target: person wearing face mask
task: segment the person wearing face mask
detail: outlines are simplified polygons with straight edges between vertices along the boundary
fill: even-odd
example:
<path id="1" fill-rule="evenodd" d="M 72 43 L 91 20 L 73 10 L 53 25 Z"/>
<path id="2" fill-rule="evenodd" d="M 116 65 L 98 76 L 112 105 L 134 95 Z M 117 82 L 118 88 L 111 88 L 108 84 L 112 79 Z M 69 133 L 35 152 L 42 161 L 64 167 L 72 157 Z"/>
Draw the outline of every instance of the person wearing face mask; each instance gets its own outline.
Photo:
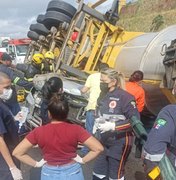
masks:
<path id="1" fill-rule="evenodd" d="M 93 133 L 93 129 L 95 118 L 95 112 L 97 104 L 97 100 L 99 96 L 100 92 L 100 80 L 101 70 L 110 67 L 105 63 L 101 63 L 99 66 L 99 72 L 89 75 L 84 86 L 81 90 L 82 93 L 89 93 L 88 102 L 88 104 L 86 108 L 86 121 L 85 126 L 87 131 L 92 134 Z M 89 150 L 88 149 L 87 147 L 83 147 L 81 151 L 83 155 L 87 154 Z"/>
<path id="2" fill-rule="evenodd" d="M 12 157 L 12 152 L 18 143 L 19 143 L 18 134 L 17 127 L 16 129 L 14 118 L 10 110 L 6 104 L 6 101 L 10 99 L 12 95 L 11 82 L 11 81 L 7 74 L 0 72 L 0 175 L 0 179 L 3 180 L 19 180 L 23 179 L 22 176 L 21 172 L 19 168 L 20 166 L 19 161 L 15 158 Z"/>
<path id="3" fill-rule="evenodd" d="M 11 68 L 12 64 L 12 59 L 10 55 L 6 53 L 1 53 L 0 51 L 0 72 L 2 72 L 6 74 L 10 77 L 12 84 L 13 82 L 12 90 L 13 88 L 13 93 L 10 99 L 6 101 L 6 103 L 15 117 L 20 110 L 20 107 L 18 102 L 17 99 L 17 93 L 15 87 L 15 85 L 23 87 L 26 93 L 29 93 L 30 91 L 33 87 L 33 83 L 28 81 L 24 79 L 24 74 L 23 76 L 22 72 L 18 71 L 15 69 Z"/>
<path id="4" fill-rule="evenodd" d="M 104 97 L 101 98 L 99 104 L 99 110 L 100 118 L 94 121 L 99 121 L 97 125 L 98 130 L 100 133 L 100 141 L 104 147 L 104 152 L 99 155 L 95 162 L 93 172 L 93 180 L 108 179 L 124 180 L 124 174 L 125 164 L 132 147 L 133 141 L 133 137 L 132 128 L 129 119 L 134 117 L 138 119 L 140 118 L 139 113 L 137 109 L 136 104 L 134 97 L 125 90 L 125 83 L 123 75 L 113 69 L 109 68 L 101 71 L 101 80 L 104 84 Z"/>

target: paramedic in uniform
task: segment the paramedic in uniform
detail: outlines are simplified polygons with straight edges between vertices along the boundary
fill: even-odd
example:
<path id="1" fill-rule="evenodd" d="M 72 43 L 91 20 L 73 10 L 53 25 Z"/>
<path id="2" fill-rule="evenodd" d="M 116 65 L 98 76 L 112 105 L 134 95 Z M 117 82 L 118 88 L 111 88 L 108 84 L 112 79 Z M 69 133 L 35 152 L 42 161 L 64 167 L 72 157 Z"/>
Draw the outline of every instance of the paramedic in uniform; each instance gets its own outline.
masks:
<path id="1" fill-rule="evenodd" d="M 18 135 L 17 128 L 16 128 L 13 116 L 10 110 L 6 105 L 5 103 L 11 96 L 12 95 L 11 82 L 10 78 L 4 73 L 0 72 L 0 179 L 3 180 L 21 180 L 22 178 L 21 171 L 17 168 L 19 168 L 19 162 L 16 158 L 12 158 L 12 152 L 15 147 L 18 143 Z"/>
<path id="2" fill-rule="evenodd" d="M 24 77 L 22 73 L 10 67 L 11 65 L 12 67 L 12 60 L 11 56 L 6 53 L 1 54 L 0 52 L 0 72 L 2 72 L 8 75 L 11 80 L 13 84 L 14 85 L 22 86 L 25 90 L 26 94 L 27 92 L 28 94 L 33 86 L 33 83 L 28 81 L 24 79 Z M 14 115 L 15 115 L 20 111 L 20 107 L 18 102 L 17 101 L 17 93 L 15 87 L 15 86 L 11 86 L 13 90 L 13 93 L 11 98 L 7 101 L 6 102 L 6 106 L 7 104 L 13 114 Z"/>
<path id="3" fill-rule="evenodd" d="M 117 72 L 114 70 L 109 68 L 101 72 L 101 81 L 105 83 L 107 87 L 108 91 L 106 95 L 100 101 L 99 106 L 99 110 L 102 117 L 98 121 L 107 120 L 103 123 L 99 122 L 98 124 L 98 128 L 101 132 L 100 137 L 100 141 L 103 145 L 105 150 L 99 156 L 95 162 L 93 173 L 93 180 L 108 179 L 117 180 L 124 180 L 124 167 L 127 159 L 132 147 L 133 142 L 133 138 L 131 126 L 129 120 L 131 118 L 134 116 L 139 119 L 139 113 L 137 109 L 134 97 L 123 89 L 125 85 L 124 79 L 122 74 Z"/>
<path id="4" fill-rule="evenodd" d="M 156 166 L 157 166 L 160 161 L 164 155 L 165 153 L 170 160 L 172 164 L 176 171 L 176 122 L 176 104 L 171 104 L 173 105 L 168 105 L 161 110 L 158 115 L 153 127 L 148 135 L 148 138 L 144 146 L 144 161 L 145 169 L 147 174 Z"/>

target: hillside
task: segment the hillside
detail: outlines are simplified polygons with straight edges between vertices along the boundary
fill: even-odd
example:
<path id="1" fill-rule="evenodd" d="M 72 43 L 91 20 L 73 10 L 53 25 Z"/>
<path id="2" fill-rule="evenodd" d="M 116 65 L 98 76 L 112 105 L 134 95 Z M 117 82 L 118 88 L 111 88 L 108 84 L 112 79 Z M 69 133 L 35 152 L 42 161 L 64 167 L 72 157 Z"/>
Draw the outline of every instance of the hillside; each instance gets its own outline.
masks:
<path id="1" fill-rule="evenodd" d="M 122 8 L 119 17 L 120 15 L 120 20 L 118 21 L 118 25 L 123 27 L 125 30 L 129 31 L 133 31 L 152 32 L 161 30 L 164 28 L 171 25 L 176 24 L 176 0 L 138 0 L 137 2 L 133 3 L 129 3 L 124 7 Z"/>

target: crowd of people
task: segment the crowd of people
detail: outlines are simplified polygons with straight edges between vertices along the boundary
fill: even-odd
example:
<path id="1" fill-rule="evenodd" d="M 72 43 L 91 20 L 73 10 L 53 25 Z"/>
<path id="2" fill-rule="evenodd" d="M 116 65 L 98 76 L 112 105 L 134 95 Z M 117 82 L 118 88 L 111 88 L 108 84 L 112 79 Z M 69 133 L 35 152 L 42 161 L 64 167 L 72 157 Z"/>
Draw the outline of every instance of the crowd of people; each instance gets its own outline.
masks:
<path id="1" fill-rule="evenodd" d="M 84 178 L 81 165 L 95 159 L 92 175 L 93 180 L 125 180 L 125 165 L 132 148 L 135 133 L 133 129 L 134 125 L 130 119 L 135 119 L 136 125 L 140 120 L 140 116 L 145 104 L 145 92 L 141 85 L 144 76 L 143 72 L 138 70 L 133 72 L 126 83 L 125 78 L 123 74 L 111 68 L 107 64 L 102 63 L 99 68 L 99 72 L 90 75 L 87 79 L 81 91 L 83 93 L 89 93 L 88 102 L 86 109 L 86 118 L 85 129 L 79 125 L 73 124 L 68 120 L 69 104 L 63 93 L 63 81 L 58 77 L 52 77 L 46 81 L 42 89 L 42 97 L 41 110 L 42 126 L 36 128 L 27 134 L 21 142 L 19 142 L 18 128 L 15 124 L 15 117 L 20 110 L 15 89 L 12 84 L 24 87 L 27 93 L 31 90 L 33 86 L 32 79 L 36 74 L 47 73 L 53 70 L 53 64 L 54 56 L 52 52 L 47 52 L 45 55 L 39 54 L 34 55 L 30 64 L 18 64 L 15 66 L 11 66 L 12 59 L 9 55 L 4 53 L 0 58 L 0 175 L 2 180 L 18 180 L 25 179 L 20 169 L 20 162 L 24 163 L 36 168 L 42 168 L 41 173 L 41 180 L 48 180 L 56 179 L 67 180 L 83 180 Z M 169 105 L 161 110 L 152 128 L 144 145 L 143 161 L 146 178 L 151 178 L 149 174 L 156 167 L 160 167 L 160 162 L 166 157 L 170 160 L 171 164 L 175 169 L 176 153 L 176 143 L 175 139 L 176 135 L 176 124 L 175 119 L 176 105 Z M 37 144 L 41 150 L 43 158 L 38 162 L 26 152 Z M 84 145 L 79 155 L 77 148 L 79 144 Z M 160 173 L 163 177 L 166 175 Z M 22 76 L 21 70 L 24 74 Z"/>

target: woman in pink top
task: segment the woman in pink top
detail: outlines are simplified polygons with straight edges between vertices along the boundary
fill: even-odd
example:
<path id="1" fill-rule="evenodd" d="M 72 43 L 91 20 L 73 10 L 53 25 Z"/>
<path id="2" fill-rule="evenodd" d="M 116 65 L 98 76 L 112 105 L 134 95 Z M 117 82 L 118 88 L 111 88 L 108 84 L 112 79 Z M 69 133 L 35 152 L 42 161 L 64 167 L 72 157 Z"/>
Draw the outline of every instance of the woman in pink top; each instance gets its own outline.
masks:
<path id="1" fill-rule="evenodd" d="M 51 123 L 37 128 L 30 132 L 26 137 L 14 150 L 13 155 L 21 161 L 25 163 L 34 167 L 39 167 L 43 165 L 41 175 L 41 180 L 51 180 L 55 179 L 59 180 L 82 180 L 84 179 L 80 163 L 81 165 L 95 158 L 103 149 L 102 145 L 92 136 L 84 129 L 78 125 L 72 124 L 67 121 L 67 117 L 69 109 L 68 104 L 63 95 L 54 95 L 50 100 L 48 106 L 49 116 L 51 120 Z M 44 160 L 39 162 L 37 162 L 25 152 L 29 151 L 27 150 L 38 144 L 40 148 L 41 148 Z M 78 143 L 82 143 L 88 147 L 90 151 L 87 155 L 82 158 L 76 154 Z"/>

